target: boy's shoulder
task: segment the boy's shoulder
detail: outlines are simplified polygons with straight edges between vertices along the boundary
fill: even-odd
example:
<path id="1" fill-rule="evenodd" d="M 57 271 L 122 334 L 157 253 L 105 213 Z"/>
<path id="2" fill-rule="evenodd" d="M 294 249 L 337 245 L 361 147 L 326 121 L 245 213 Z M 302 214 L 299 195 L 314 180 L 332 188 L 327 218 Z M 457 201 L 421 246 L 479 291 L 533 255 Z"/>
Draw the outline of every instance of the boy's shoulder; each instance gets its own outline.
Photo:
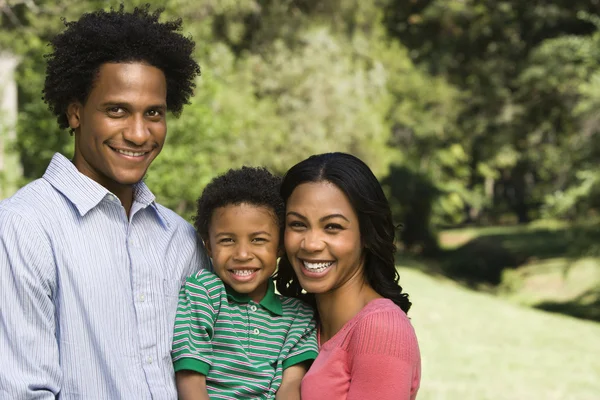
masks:
<path id="1" fill-rule="evenodd" d="M 222 280 L 213 272 L 206 269 L 201 269 L 185 280 L 188 282 L 196 282 L 204 284 L 214 285 L 223 284 Z"/>
<path id="2" fill-rule="evenodd" d="M 310 305 L 299 299 L 282 295 L 278 295 L 283 309 L 284 315 L 288 314 L 297 315 L 310 315 L 311 319 L 314 314 L 314 309 Z"/>

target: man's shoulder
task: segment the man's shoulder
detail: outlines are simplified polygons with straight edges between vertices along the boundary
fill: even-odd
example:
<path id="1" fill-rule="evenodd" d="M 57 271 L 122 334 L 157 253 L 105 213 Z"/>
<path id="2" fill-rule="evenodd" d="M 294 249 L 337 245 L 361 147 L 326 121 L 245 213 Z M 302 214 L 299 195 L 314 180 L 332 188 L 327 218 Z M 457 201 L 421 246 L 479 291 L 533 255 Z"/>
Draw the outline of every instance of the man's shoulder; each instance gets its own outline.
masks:
<path id="1" fill-rule="evenodd" d="M 174 227 L 178 229 L 183 229 L 191 232 L 195 232 L 194 228 L 191 224 L 178 214 L 174 211 L 156 202 L 155 203 L 156 208 L 159 213 L 169 224 L 169 225 Z"/>
<path id="2" fill-rule="evenodd" d="M 0 213 L 15 214 L 23 214 L 32 217 L 36 215 L 36 211 L 47 209 L 49 205 L 55 203 L 54 199 L 60 197 L 56 191 L 46 180 L 39 178 L 29 183 L 21 188 L 14 194 L 10 197 L 0 201 Z"/>

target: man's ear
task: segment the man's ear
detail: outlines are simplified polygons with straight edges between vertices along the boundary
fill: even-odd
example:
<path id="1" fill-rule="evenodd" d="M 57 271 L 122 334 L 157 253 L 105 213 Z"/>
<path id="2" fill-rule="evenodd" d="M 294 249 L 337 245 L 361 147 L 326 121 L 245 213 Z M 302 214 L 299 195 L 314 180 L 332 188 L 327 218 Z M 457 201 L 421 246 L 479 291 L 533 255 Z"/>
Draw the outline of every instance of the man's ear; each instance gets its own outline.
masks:
<path id="1" fill-rule="evenodd" d="M 80 117 L 83 106 L 78 102 L 73 102 L 68 105 L 66 113 L 70 128 L 74 130 L 80 127 Z"/>

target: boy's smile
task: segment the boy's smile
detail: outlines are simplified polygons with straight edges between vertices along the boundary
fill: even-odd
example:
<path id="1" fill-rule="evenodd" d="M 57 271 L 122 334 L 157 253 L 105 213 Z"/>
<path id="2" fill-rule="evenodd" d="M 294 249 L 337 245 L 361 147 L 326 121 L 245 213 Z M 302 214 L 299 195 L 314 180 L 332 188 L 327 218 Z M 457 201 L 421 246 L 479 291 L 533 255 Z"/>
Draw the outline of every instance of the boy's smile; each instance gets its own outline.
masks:
<path id="1" fill-rule="evenodd" d="M 276 270 L 279 245 L 279 228 L 274 213 L 267 207 L 243 203 L 229 205 L 215 209 L 211 217 L 209 228 L 209 235 L 206 245 L 208 252 L 212 259 L 215 273 L 229 286 L 239 293 L 249 295 L 253 301 L 259 303 L 265 295 L 269 280 Z"/>

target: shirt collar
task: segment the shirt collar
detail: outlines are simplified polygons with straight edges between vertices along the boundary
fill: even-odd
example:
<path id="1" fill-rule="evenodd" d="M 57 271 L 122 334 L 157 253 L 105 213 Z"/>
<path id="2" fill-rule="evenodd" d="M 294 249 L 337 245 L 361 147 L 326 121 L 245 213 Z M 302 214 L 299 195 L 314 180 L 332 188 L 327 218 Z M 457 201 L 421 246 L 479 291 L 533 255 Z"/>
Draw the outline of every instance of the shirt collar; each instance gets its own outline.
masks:
<path id="1" fill-rule="evenodd" d="M 114 196 L 110 191 L 95 181 L 79 172 L 73 163 L 60 153 L 55 153 L 42 178 L 47 181 L 57 190 L 70 200 L 77 209 L 81 216 L 85 215 L 107 197 Z M 161 220 L 168 226 L 168 221 L 155 204 L 155 197 L 143 181 L 135 184 L 133 194 L 134 198 L 134 202 L 140 203 L 143 208 L 150 206 L 154 209 Z"/>
<path id="2" fill-rule="evenodd" d="M 274 284 L 272 279 L 269 279 L 266 293 L 264 297 L 259 304 L 261 306 L 266 309 L 272 313 L 280 316 L 283 315 L 283 311 L 281 301 L 279 297 L 275 292 Z M 238 293 L 231 288 L 227 285 L 225 285 L 226 290 L 228 298 L 238 303 L 247 303 L 251 301 L 250 297 L 246 294 L 242 294 Z"/>

